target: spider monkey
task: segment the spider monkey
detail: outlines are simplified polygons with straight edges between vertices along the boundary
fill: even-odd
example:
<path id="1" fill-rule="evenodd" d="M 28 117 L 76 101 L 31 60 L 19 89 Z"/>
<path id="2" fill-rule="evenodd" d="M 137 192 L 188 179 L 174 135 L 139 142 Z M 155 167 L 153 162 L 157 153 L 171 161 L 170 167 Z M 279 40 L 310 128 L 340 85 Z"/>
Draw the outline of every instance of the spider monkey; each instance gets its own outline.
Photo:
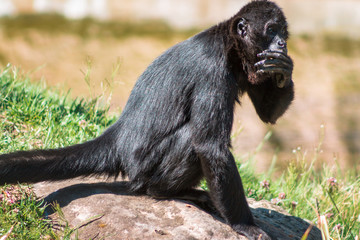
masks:
<path id="1" fill-rule="evenodd" d="M 130 189 L 135 193 L 141 193 L 156 197 L 169 198 L 186 194 L 196 194 L 195 188 L 203 177 L 207 180 L 211 201 L 219 213 L 234 230 L 250 239 L 272 239 L 256 225 L 246 200 L 242 183 L 230 150 L 230 135 L 233 122 L 234 106 L 244 93 L 248 94 L 262 122 L 273 124 L 287 109 L 294 97 L 294 85 L 292 80 L 293 62 L 287 54 L 288 25 L 282 10 L 273 2 L 262 0 L 255 0 L 246 5 L 234 16 L 168 49 L 151 64 L 139 78 L 118 121 L 97 138 L 84 143 L 58 149 L 23 151 L 0 155 L 0 184 L 24 183 L 33 183 L 41 181 L 55 181 L 83 176 L 100 175 L 128 177 Z"/>

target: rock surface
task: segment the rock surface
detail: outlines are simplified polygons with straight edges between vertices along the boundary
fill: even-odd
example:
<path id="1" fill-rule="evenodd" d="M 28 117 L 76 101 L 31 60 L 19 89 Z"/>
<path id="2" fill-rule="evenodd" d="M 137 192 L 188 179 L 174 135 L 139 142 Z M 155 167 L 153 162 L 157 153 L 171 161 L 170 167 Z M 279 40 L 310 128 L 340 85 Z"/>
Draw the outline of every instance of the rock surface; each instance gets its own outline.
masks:
<path id="1" fill-rule="evenodd" d="M 247 238 L 237 234 L 219 218 L 202 210 L 191 202 L 176 200 L 156 200 L 146 196 L 137 196 L 130 194 L 127 190 L 125 182 L 107 182 L 102 179 L 91 178 L 86 180 L 80 179 L 51 183 L 39 183 L 34 185 L 35 193 L 47 203 L 57 202 L 61 207 L 66 219 L 73 228 L 81 226 L 78 231 L 80 239 L 109 239 L 113 240 L 122 239 L 238 239 L 242 240 Z M 266 201 L 255 202 L 249 198 L 250 206 L 257 222 L 263 229 L 279 239 L 300 239 L 309 226 L 307 222 L 299 218 L 291 216 L 279 207 L 273 205 Z M 308 239 L 321 240 L 320 231 L 314 226 Z M 55 214 L 48 207 L 46 214 L 53 218 Z"/>

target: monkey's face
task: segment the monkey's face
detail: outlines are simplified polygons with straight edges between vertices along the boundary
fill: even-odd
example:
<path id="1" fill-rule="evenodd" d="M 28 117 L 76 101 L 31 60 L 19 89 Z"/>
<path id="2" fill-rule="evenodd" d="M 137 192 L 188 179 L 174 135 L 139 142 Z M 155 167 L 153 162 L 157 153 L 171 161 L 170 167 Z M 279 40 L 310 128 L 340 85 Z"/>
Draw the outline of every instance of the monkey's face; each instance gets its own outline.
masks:
<path id="1" fill-rule="evenodd" d="M 258 84 L 270 79 L 280 88 L 282 88 L 290 84 L 293 65 L 291 58 L 287 54 L 288 25 L 285 17 L 280 8 L 271 2 L 257 1 L 245 6 L 234 18 L 232 26 L 232 34 L 237 47 L 239 58 L 250 83 L 254 84 Z"/>
<path id="2" fill-rule="evenodd" d="M 236 25 L 236 32 L 238 35 L 238 39 L 246 45 L 252 50 L 257 50 L 259 53 L 265 50 L 277 50 L 286 53 L 286 42 L 288 38 L 288 25 L 285 16 L 279 7 L 275 3 L 264 1 L 254 1 L 242 8 L 234 17 L 234 22 Z"/>

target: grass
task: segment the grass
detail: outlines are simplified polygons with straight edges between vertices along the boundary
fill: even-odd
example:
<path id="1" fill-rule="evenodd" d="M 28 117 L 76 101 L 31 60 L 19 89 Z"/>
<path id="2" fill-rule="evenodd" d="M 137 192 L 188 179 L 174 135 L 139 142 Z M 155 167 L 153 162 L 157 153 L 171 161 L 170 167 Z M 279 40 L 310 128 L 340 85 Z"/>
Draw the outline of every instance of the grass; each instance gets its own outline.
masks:
<path id="1" fill-rule="evenodd" d="M 293 215 L 309 220 L 321 228 L 325 239 L 355 239 L 359 237 L 360 221 L 360 178 L 350 173 L 344 173 L 340 171 L 340 167 L 330 168 L 325 166 L 319 171 L 313 167 L 321 151 L 323 126 L 320 130 L 320 142 L 314 155 L 310 156 L 307 151 L 300 148 L 294 149 L 287 168 L 281 177 L 274 179 L 273 175 L 275 168 L 270 166 L 269 171 L 263 174 L 255 174 L 255 156 L 261 149 L 263 144 L 271 138 L 271 133 L 267 134 L 256 150 L 243 157 L 237 159 L 238 168 L 241 174 L 247 195 L 257 200 L 266 199 L 277 205 L 281 206 Z M 49 148 L 60 147 L 85 141 L 99 135 L 104 129 L 115 121 L 115 117 L 109 116 L 106 108 L 100 106 L 101 98 L 87 101 L 83 99 L 69 99 L 68 94 L 61 94 L 38 84 L 30 84 L 26 76 L 14 67 L 8 66 L 0 72 L 0 130 L 0 153 L 36 148 Z M 14 185 L 0 187 L 0 235 L 6 239 L 69 239 L 71 235 L 76 238 L 76 231 L 66 223 L 66 228 L 61 232 L 54 232 L 51 221 L 43 217 L 43 208 L 29 186 Z M 277 159 L 274 155 L 274 167 Z M 206 183 L 202 183 L 202 187 L 206 188 Z"/>
<path id="2" fill-rule="evenodd" d="M 0 116 L 1 120 L 0 125 L 1 130 L 0 149 L 1 153 L 32 148 L 43 148 L 60 147 L 93 138 L 98 135 L 108 126 L 114 121 L 114 117 L 106 117 L 107 109 L 98 108 L 99 100 L 98 98 L 88 101 L 82 99 L 68 100 L 68 93 L 61 95 L 54 91 L 46 89 L 37 85 L 31 85 L 25 76 L 19 76 L 19 71 L 14 68 L 6 67 L 0 76 L 1 80 L 0 105 Z"/>
<path id="3" fill-rule="evenodd" d="M 14 67 L 9 66 L 0 72 L 0 130 L 0 153 L 36 148 L 55 148 L 85 141 L 99 135 L 105 128 L 114 122 L 115 118 L 107 115 L 107 108 L 99 108 L 100 98 L 88 101 L 81 99 L 69 100 L 66 94 L 62 94 L 39 85 L 30 84 L 29 79 Z M 0 190 L 0 236 L 10 233 L 9 239 L 59 239 L 59 235 L 54 233 L 51 227 L 51 222 L 43 217 L 44 208 L 28 186 L 2 186 Z M 68 225 L 60 238 L 66 239 L 74 232 Z"/>
<path id="4" fill-rule="evenodd" d="M 322 138 L 325 126 L 321 126 L 319 144 L 313 156 L 309 156 L 307 152 L 299 148 L 293 150 L 293 159 L 290 159 L 288 166 L 281 177 L 272 181 L 272 174 L 274 169 L 271 167 L 267 173 L 260 175 L 254 174 L 255 164 L 253 160 L 255 152 L 247 159 L 238 160 L 238 168 L 246 188 L 246 194 L 250 197 L 260 200 L 265 199 L 270 201 L 274 204 L 281 206 L 291 214 L 298 217 L 309 220 L 315 224 L 322 230 L 325 226 L 329 231 L 329 235 L 334 239 L 355 239 L 355 236 L 359 237 L 360 233 L 360 177 L 349 172 L 344 175 L 340 170 L 340 165 L 334 168 L 330 168 L 325 165 L 320 170 L 316 171 L 314 167 L 315 162 L 318 160 L 318 156 L 321 152 Z M 263 141 L 267 141 L 270 137 L 271 133 L 268 134 Z M 276 157 L 275 155 L 272 166 L 275 165 Z M 257 151 L 261 148 L 262 142 Z M 243 164 L 239 164 L 242 160 Z"/>
<path id="5" fill-rule="evenodd" d="M 1 192 L 0 199 L 0 236 L 9 233 L 10 237 L 9 239 L 39 239 L 46 236 L 53 236 L 52 229 L 49 227 L 48 220 L 43 219 L 44 207 L 41 207 L 41 202 L 38 202 L 30 187 L 24 186 L 6 186 L 1 188 L 0 187 Z"/>

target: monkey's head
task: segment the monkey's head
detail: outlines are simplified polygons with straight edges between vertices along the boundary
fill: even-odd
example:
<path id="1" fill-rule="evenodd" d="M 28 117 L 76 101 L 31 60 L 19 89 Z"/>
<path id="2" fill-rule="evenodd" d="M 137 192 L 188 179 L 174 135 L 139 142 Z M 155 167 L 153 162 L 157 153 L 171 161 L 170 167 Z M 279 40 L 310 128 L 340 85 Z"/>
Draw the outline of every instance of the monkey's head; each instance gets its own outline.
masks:
<path id="1" fill-rule="evenodd" d="M 232 69 L 237 69 L 241 76 L 246 75 L 247 83 L 246 89 L 253 103 L 260 118 L 267 123 L 275 123 L 278 118 L 284 113 L 294 98 L 294 92 L 292 78 L 293 63 L 291 59 L 287 54 L 288 26 L 286 19 L 281 9 L 275 3 L 264 0 L 255 0 L 244 6 L 230 21 L 230 42 L 229 51 Z"/>
<path id="2" fill-rule="evenodd" d="M 285 17 L 282 11 L 275 3 L 267 1 L 261 0 L 259 1 L 253 1 L 243 7 L 232 19 L 230 33 L 233 43 L 233 47 L 237 54 L 244 70 L 248 74 L 249 81 L 254 84 L 264 81 L 264 74 L 258 74 L 255 64 L 262 59 L 257 55 L 267 50 L 280 52 L 286 55 L 287 53 L 287 45 L 286 43 L 289 35 L 288 30 L 288 25 Z"/>

